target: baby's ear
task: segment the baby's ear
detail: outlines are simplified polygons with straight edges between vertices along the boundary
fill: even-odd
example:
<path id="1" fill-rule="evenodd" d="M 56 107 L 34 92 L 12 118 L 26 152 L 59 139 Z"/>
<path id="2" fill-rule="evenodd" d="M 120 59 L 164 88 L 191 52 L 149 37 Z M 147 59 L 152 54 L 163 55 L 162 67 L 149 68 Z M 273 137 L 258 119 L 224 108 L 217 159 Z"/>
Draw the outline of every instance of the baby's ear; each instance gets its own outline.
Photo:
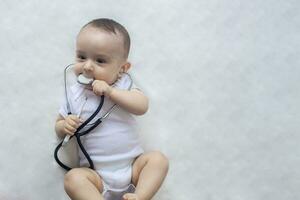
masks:
<path id="1" fill-rule="evenodd" d="M 126 62 L 121 68 L 121 72 L 123 73 L 128 71 L 130 69 L 131 65 L 131 63 L 130 62 Z"/>

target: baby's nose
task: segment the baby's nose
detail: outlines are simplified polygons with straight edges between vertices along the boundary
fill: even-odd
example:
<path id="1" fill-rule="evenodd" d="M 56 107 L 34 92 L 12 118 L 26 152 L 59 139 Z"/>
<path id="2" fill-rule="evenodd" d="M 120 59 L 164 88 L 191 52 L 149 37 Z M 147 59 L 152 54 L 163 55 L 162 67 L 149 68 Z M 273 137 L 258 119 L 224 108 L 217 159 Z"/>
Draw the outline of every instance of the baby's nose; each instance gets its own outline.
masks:
<path id="1" fill-rule="evenodd" d="M 93 65 L 91 61 L 87 61 L 84 65 L 84 67 L 83 65 L 84 70 L 91 71 L 93 70 Z"/>

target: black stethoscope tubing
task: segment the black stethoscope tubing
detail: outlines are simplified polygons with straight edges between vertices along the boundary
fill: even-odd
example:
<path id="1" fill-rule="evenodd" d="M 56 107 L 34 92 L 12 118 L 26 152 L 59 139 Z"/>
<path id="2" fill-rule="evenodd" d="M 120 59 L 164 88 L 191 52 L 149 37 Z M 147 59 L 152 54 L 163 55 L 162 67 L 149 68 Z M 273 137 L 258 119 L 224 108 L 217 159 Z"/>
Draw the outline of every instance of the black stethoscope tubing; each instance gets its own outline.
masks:
<path id="1" fill-rule="evenodd" d="M 94 165 L 93 162 L 82 144 L 80 137 L 87 134 L 99 125 L 102 121 L 104 119 L 111 113 L 114 108 L 115 108 L 116 104 L 115 104 L 110 108 L 108 112 L 98 119 L 92 125 L 91 123 L 91 127 L 84 131 L 80 132 L 89 122 L 93 120 L 100 111 L 104 103 L 104 95 L 100 96 L 100 101 L 98 106 L 94 113 L 85 121 L 78 127 L 73 136 L 70 137 L 70 139 L 74 136 L 75 136 L 80 149 L 88 161 L 89 165 L 89 168 L 94 169 Z M 62 140 L 55 149 L 54 153 L 54 157 L 57 163 L 63 168 L 68 171 L 73 169 L 62 162 L 61 162 L 58 156 L 58 153 L 60 149 L 63 145 L 64 144 L 64 140 Z M 75 64 L 69 64 L 64 70 L 64 80 L 65 96 L 67 105 L 68 115 L 72 114 L 71 111 L 67 93 L 66 72 L 68 68 Z M 128 91 L 132 86 L 132 80 L 130 75 L 126 73 L 129 77 L 131 81 L 130 86 L 128 87 Z"/>
<path id="2" fill-rule="evenodd" d="M 80 137 L 87 134 L 95 128 L 101 123 L 103 118 L 107 116 L 101 117 L 94 122 L 91 127 L 84 131 L 80 132 L 89 122 L 93 120 L 100 111 L 104 103 L 104 95 L 102 95 L 100 99 L 100 102 L 97 108 L 93 114 L 85 121 L 78 127 L 73 136 L 70 137 L 70 139 L 74 136 L 75 136 L 80 149 L 88 161 L 89 165 L 89 168 L 94 169 L 94 165 L 93 162 L 82 144 Z M 54 157 L 57 163 L 63 168 L 68 171 L 72 169 L 72 168 L 68 166 L 61 161 L 60 160 L 58 156 L 58 153 L 61 147 L 63 146 L 64 140 L 62 140 L 55 149 L 54 153 Z M 68 115 L 72 114 L 71 112 L 70 105 L 68 99 L 67 91 L 66 74 L 67 69 L 74 64 L 69 64 L 64 70 L 64 78 L 65 96 L 67 104 Z"/>
<path id="3" fill-rule="evenodd" d="M 90 166 L 89 167 L 89 168 L 94 169 L 94 165 L 93 162 L 82 144 L 80 137 L 87 134 L 100 124 L 102 122 L 102 118 L 97 119 L 97 120 L 91 127 L 86 130 L 82 132 L 79 131 L 84 128 L 100 111 L 103 105 L 104 101 L 104 97 L 102 94 L 100 102 L 95 112 L 84 122 L 78 128 L 70 139 L 74 136 L 76 137 L 78 144 L 82 152 L 88 161 Z M 54 151 L 54 156 L 57 163 L 63 168 L 67 170 L 71 170 L 72 168 L 66 165 L 59 160 L 58 156 L 58 152 L 62 146 L 62 145 L 64 141 L 61 141 Z M 67 114 L 71 114 L 70 112 Z"/>

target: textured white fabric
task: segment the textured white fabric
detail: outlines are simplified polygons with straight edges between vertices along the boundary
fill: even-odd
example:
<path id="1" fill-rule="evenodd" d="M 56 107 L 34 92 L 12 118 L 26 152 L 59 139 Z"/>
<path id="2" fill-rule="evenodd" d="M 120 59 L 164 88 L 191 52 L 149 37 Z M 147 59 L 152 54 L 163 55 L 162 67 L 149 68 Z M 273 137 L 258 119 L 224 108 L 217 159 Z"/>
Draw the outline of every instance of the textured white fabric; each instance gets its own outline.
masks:
<path id="1" fill-rule="evenodd" d="M 76 55 L 75 41 L 80 28 L 90 20 L 101 17 L 112 18 L 126 27 L 131 37 L 130 55 L 129 60 L 132 65 L 130 71 L 135 82 L 149 98 L 149 109 L 145 115 L 137 117 L 140 138 L 145 151 L 160 150 L 169 158 L 170 164 L 169 172 L 162 186 L 152 200 L 188 200 L 192 199 L 227 200 L 258 200 L 262 199 L 283 200 L 300 200 L 299 182 L 300 178 L 300 133 L 300 83 L 300 25 L 300 0 L 253 0 L 249 1 L 215 0 L 133 1 L 65 0 L 40 1 L 36 0 L 17 1 L 13 0 L 2 0 L 0 8 L 1 33 L 0 42 L 1 61 L 0 98 L 1 149 L 0 200 L 70 200 L 64 189 L 64 180 L 65 171 L 54 161 L 53 152 L 58 143 L 54 129 L 57 112 L 63 96 L 63 71 L 66 64 L 71 63 Z"/>

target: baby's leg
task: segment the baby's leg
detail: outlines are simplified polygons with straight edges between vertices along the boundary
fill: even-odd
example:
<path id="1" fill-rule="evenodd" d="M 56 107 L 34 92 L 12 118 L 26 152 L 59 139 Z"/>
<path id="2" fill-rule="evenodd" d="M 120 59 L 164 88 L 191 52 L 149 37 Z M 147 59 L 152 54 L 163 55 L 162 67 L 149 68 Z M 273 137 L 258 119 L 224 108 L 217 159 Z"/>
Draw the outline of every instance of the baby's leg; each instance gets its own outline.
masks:
<path id="1" fill-rule="evenodd" d="M 136 185 L 136 189 L 135 194 L 126 194 L 122 197 L 125 199 L 144 200 L 150 200 L 158 190 L 167 174 L 169 165 L 168 160 L 161 152 L 155 151 L 156 152 L 151 152 L 143 154 L 136 159 L 133 165 L 133 169 L 132 180 L 133 184 Z"/>
<path id="2" fill-rule="evenodd" d="M 64 186 L 65 190 L 69 197 L 73 200 L 103 200 L 103 198 L 101 194 L 103 190 L 103 187 L 101 179 L 99 175 L 94 171 L 88 168 L 76 168 L 71 170 L 65 175 L 64 182 Z"/>

